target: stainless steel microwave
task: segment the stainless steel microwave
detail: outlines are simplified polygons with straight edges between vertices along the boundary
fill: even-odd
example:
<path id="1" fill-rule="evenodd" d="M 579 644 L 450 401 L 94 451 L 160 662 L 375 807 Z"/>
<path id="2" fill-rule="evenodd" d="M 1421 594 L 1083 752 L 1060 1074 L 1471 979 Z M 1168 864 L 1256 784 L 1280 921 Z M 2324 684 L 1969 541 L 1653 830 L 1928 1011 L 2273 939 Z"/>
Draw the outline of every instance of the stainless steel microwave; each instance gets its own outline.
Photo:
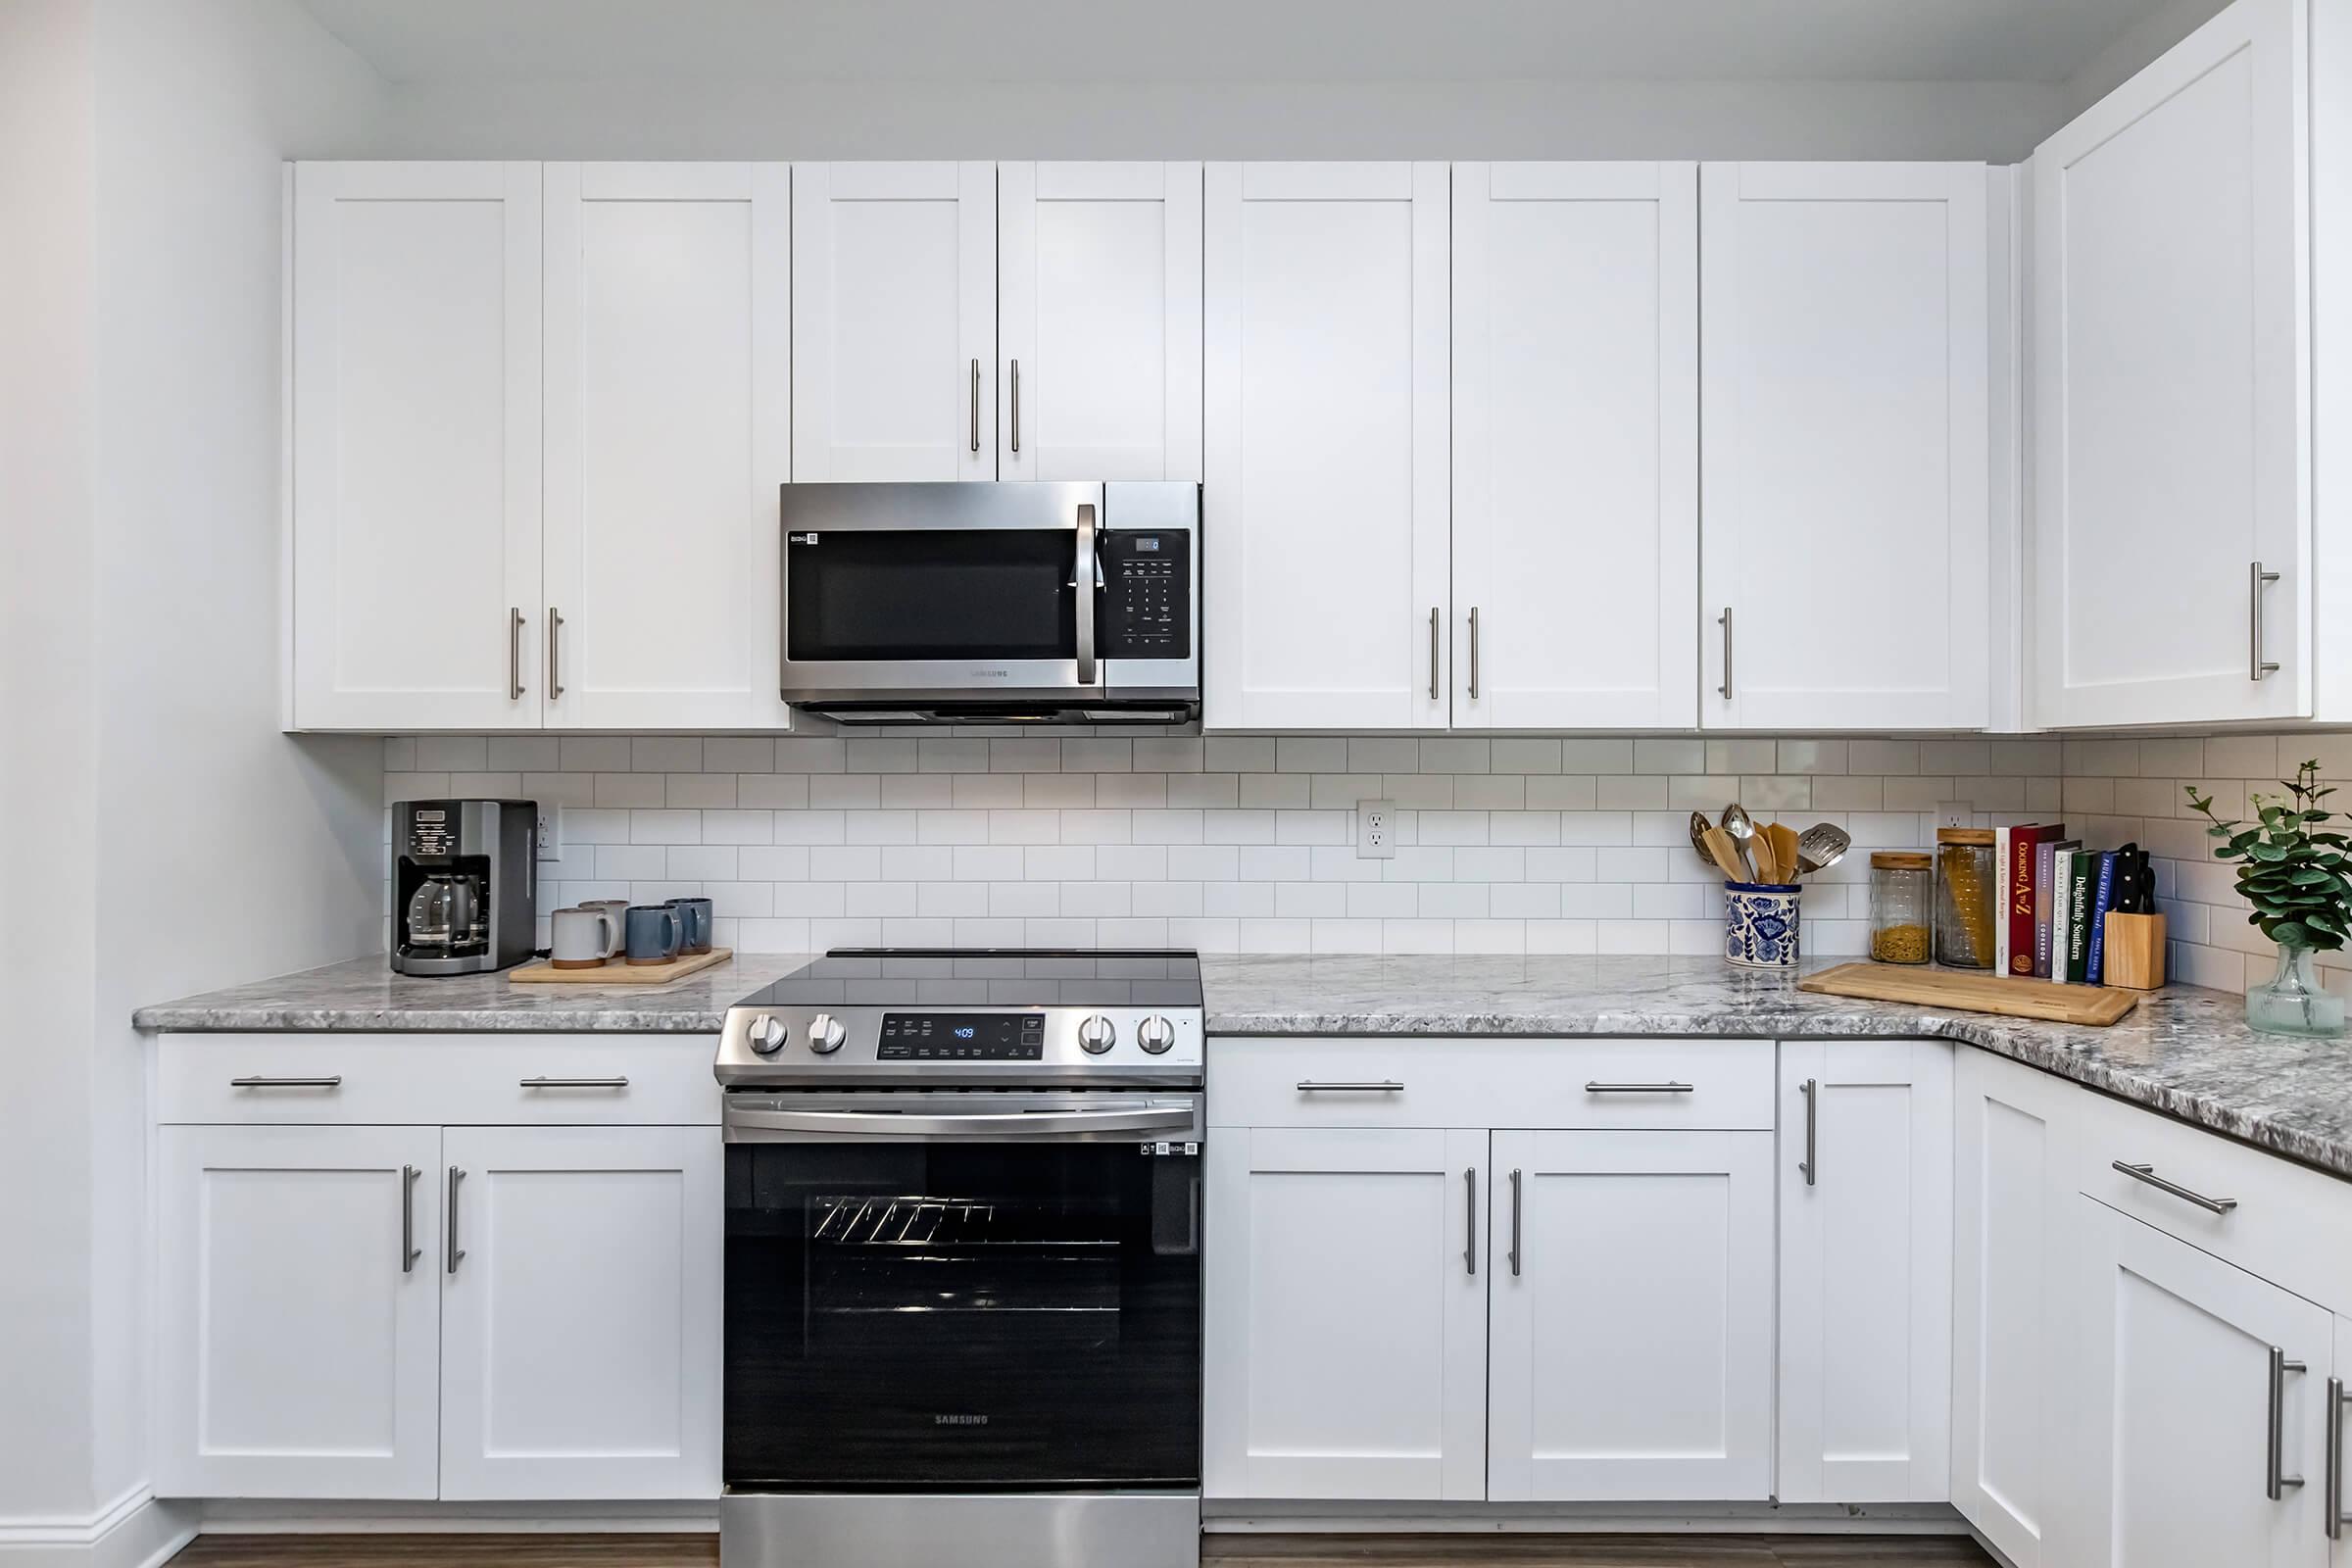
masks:
<path id="1" fill-rule="evenodd" d="M 782 486 L 782 697 L 788 702 L 845 722 L 1180 722 L 1197 715 L 1200 696 L 1199 603 L 1200 486 L 1192 483 L 942 482 L 794 484 Z"/>

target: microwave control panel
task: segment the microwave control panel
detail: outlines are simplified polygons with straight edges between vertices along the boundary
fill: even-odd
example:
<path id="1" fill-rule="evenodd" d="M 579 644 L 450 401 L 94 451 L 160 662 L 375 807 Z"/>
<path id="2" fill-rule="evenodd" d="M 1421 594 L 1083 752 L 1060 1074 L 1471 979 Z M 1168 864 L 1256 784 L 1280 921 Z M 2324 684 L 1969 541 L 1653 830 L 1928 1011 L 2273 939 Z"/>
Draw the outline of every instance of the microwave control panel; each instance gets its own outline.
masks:
<path id="1" fill-rule="evenodd" d="M 1104 531 L 1098 542 L 1105 581 L 1098 651 L 1104 659 L 1183 659 L 1191 657 L 1192 533 L 1181 530 L 1160 531 Z"/>

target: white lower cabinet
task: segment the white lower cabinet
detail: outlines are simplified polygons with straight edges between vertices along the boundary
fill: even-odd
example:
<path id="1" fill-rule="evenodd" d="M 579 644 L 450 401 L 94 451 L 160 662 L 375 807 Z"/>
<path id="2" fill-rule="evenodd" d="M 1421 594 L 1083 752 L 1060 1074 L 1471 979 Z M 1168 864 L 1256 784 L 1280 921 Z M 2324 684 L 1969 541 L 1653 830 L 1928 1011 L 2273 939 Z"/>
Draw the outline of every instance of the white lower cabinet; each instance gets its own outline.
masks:
<path id="1" fill-rule="evenodd" d="M 1763 1499 L 1771 1491 L 1772 1271 L 1772 1135 L 1767 1132 L 1496 1132 L 1493 1136 L 1492 1340 L 1489 1363 L 1489 1497 L 1495 1501 Z"/>
<path id="2" fill-rule="evenodd" d="M 1952 1047 L 1936 1042 L 1786 1043 L 1781 1049 L 1780 1179 L 1780 1499 L 1785 1502 L 1939 1501 L 1948 1495 L 1952 1200 Z"/>
<path id="3" fill-rule="evenodd" d="M 445 1498 L 661 1498 L 715 1495 L 719 1483 L 718 1429 L 709 1415 L 719 1408 L 722 1224 L 721 1147 L 709 1128 L 638 1127 L 449 1128 L 443 1139 L 446 1165 L 460 1176 L 447 1211 L 455 1250 L 443 1275 L 440 1495 Z"/>
<path id="4" fill-rule="evenodd" d="M 1488 1257 L 1483 1255 L 1488 1136 L 1483 1130 L 1213 1128 L 1207 1151 L 1205 1294 L 1205 1491 L 1213 1497 L 1464 1500 L 1486 1495 L 1484 1437 Z"/>
<path id="5" fill-rule="evenodd" d="M 163 1129 L 160 1146 L 158 1494 L 165 1496 L 431 1498 L 436 1493 L 435 1408 L 440 1238 L 437 1193 L 441 1132 L 431 1127 L 176 1126 Z"/>
<path id="6" fill-rule="evenodd" d="M 2081 1466 L 2081 1540 L 2058 1560 L 2090 1568 L 2318 1568 L 2329 1560 L 2324 1521 L 2325 1416 L 2336 1324 L 2330 1312 L 2086 1197 L 2082 1199 L 2080 1380 L 2072 1441 Z"/>

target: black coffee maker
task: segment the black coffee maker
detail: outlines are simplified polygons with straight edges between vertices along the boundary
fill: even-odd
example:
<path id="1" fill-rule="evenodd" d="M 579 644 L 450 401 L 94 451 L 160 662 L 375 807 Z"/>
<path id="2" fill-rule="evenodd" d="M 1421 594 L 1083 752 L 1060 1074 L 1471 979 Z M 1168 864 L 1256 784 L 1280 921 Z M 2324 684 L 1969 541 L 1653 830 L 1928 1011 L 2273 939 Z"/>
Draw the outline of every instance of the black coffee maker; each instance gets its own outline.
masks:
<path id="1" fill-rule="evenodd" d="M 389 963 L 395 972 L 417 975 L 450 975 L 496 971 L 528 959 L 535 950 L 536 804 L 528 801 L 444 800 L 398 803 L 394 808 L 395 883 L 393 893 L 394 937 Z"/>

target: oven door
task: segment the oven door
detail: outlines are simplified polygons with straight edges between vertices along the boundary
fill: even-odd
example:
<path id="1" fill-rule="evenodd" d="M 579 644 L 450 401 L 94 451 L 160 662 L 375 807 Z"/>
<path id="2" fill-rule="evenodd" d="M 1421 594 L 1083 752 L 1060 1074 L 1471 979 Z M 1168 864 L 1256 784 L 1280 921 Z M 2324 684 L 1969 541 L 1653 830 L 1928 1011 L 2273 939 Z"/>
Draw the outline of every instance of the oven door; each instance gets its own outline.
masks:
<path id="1" fill-rule="evenodd" d="M 782 697 L 794 703 L 885 699 L 1056 701 L 1101 697 L 1103 683 L 1096 624 L 1102 571 L 1097 549 L 1104 491 L 1097 483 L 875 483 L 782 486 Z"/>
<path id="2" fill-rule="evenodd" d="M 724 1474 L 730 1492 L 1197 1490 L 1200 1474 L 1201 1097 L 1123 1092 L 732 1093 L 726 1109 Z"/>

